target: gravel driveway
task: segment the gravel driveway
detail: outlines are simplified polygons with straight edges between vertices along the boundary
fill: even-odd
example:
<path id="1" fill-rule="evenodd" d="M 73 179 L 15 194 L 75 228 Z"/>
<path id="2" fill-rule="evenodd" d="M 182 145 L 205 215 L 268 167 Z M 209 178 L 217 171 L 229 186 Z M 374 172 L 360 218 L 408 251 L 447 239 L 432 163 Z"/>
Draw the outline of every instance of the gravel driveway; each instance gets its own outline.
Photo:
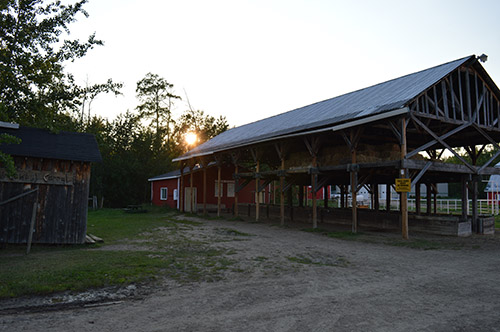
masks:
<path id="1" fill-rule="evenodd" d="M 131 296 L 93 306 L 62 308 L 56 310 L 24 311 L 20 312 L 6 311 L 0 314 L 0 331 L 264 331 L 500 331 L 500 236 L 431 239 L 444 243 L 442 248 L 426 250 L 394 245 L 400 243 L 398 234 L 372 233 L 353 240 L 338 239 L 315 233 L 304 232 L 297 228 L 283 228 L 261 223 L 200 220 L 203 224 L 182 235 L 209 240 L 211 247 L 231 249 L 228 257 L 236 262 L 224 273 L 223 280 L 182 284 L 167 280 L 150 288 L 140 296 Z"/>

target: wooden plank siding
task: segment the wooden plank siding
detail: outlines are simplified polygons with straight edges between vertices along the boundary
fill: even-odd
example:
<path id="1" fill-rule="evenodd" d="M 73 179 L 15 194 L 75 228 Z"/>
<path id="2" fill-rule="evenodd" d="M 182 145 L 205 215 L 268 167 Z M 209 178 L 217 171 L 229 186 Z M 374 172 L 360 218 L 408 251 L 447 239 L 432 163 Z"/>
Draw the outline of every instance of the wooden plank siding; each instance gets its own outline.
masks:
<path id="1" fill-rule="evenodd" d="M 76 162 L 61 160 L 24 157 L 15 157 L 15 163 L 20 172 L 28 173 L 33 170 L 33 179 L 16 180 L 0 176 L 0 203 L 23 192 L 37 188 L 39 192 L 30 194 L 13 202 L 0 206 L 0 243 L 26 243 L 29 235 L 29 226 L 32 210 L 25 207 L 31 207 L 36 199 L 37 205 L 37 211 L 33 237 L 33 243 L 58 244 L 75 244 L 84 243 L 87 225 L 87 210 L 91 167 L 89 162 Z M 51 180 L 51 174 L 66 174 L 66 178 L 71 178 L 71 183 L 60 184 Z M 46 173 L 45 177 L 34 177 Z"/>

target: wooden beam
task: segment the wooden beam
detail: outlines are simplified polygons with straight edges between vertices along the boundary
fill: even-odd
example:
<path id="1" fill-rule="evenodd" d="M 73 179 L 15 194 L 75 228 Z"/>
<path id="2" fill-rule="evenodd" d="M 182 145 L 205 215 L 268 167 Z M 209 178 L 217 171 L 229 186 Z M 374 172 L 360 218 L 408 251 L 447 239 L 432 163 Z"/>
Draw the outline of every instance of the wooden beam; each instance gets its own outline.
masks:
<path id="1" fill-rule="evenodd" d="M 193 174 L 191 166 L 190 168 L 190 213 L 196 213 L 194 210 L 194 195 L 193 178 Z M 193 167 L 194 169 L 194 166 Z"/>
<path id="2" fill-rule="evenodd" d="M 250 183 L 253 179 L 252 178 L 248 178 L 244 180 L 243 183 L 239 184 L 238 182 L 237 185 L 235 187 L 235 192 L 239 192 Z"/>
<path id="3" fill-rule="evenodd" d="M 448 100 L 447 96 L 447 92 L 445 84 L 445 80 L 441 81 L 441 85 L 443 101 L 444 109 L 444 114 L 446 118 L 449 118 Z"/>
<path id="4" fill-rule="evenodd" d="M 416 182 L 415 187 L 415 204 L 416 214 L 419 215 L 420 215 L 421 211 L 421 206 L 420 202 L 421 198 L 421 184 L 418 182 Z"/>
<path id="5" fill-rule="evenodd" d="M 408 159 L 412 157 L 418 153 L 440 142 L 439 140 L 443 140 L 451 136 L 456 134 L 464 129 L 465 129 L 471 126 L 473 124 L 470 122 L 463 124 L 439 137 L 439 139 L 435 138 L 434 140 L 430 141 L 415 149 L 407 153 L 406 159 Z M 418 122 L 414 120 L 414 117 L 412 117 L 412 121 L 413 121 L 418 125 L 420 126 L 419 123 L 423 123 L 419 121 Z M 424 124 L 425 128 L 423 127 L 422 126 L 423 129 L 427 128 Z M 415 119 L 417 119 L 416 116 Z"/>
<path id="6" fill-rule="evenodd" d="M 391 186 L 390 184 L 386 184 L 386 210 L 388 213 L 391 209 Z"/>
<path id="7" fill-rule="evenodd" d="M 259 187 L 260 181 L 258 176 L 256 176 L 255 181 L 255 198 L 256 202 L 255 206 L 256 210 L 255 215 L 255 221 L 258 222 L 260 217 L 260 202 Z M 260 169 L 260 162 L 258 159 L 256 162 L 256 166 L 255 171 L 256 169 L 256 175 L 259 173 Z"/>
<path id="8" fill-rule="evenodd" d="M 358 224 L 357 217 L 357 191 L 356 193 L 357 185 L 357 172 L 351 167 L 350 181 L 351 187 L 352 211 L 352 233 L 357 233 Z M 350 133 L 351 151 L 351 162 L 353 165 L 357 163 L 357 158 L 356 151 L 357 143 L 359 140 L 359 129 L 356 134 L 352 129 Z"/>
<path id="9" fill-rule="evenodd" d="M 184 205 L 184 182 L 184 176 L 183 172 L 184 168 L 184 165 L 181 161 L 180 166 L 180 179 L 179 198 L 179 204 L 180 210 L 181 212 L 185 212 Z"/>
<path id="10" fill-rule="evenodd" d="M 285 170 L 285 160 L 283 154 L 281 154 L 281 170 L 283 174 L 280 178 L 280 223 L 283 227 L 284 224 L 285 212 L 284 200 L 285 196 L 284 197 L 285 185 L 285 178 L 284 174 Z"/>
<path id="11" fill-rule="evenodd" d="M 236 176 L 235 179 L 235 185 L 234 202 L 235 206 L 234 207 L 234 214 L 235 218 L 237 218 L 239 217 L 238 198 L 238 191 L 236 191 L 236 187 L 237 188 L 239 184 L 239 180 Z M 238 165 L 239 164 L 235 163 L 235 174 L 238 174 L 239 168 L 238 170 Z"/>
<path id="12" fill-rule="evenodd" d="M 221 181 L 221 166 L 219 162 L 218 161 L 217 170 L 218 170 L 217 175 L 218 173 L 217 180 L 217 186 L 218 190 L 217 197 L 217 216 L 220 217 L 221 215 L 221 188 L 222 190 Z"/>
<path id="13" fill-rule="evenodd" d="M 471 121 L 472 117 L 472 108 L 470 84 L 469 72 L 468 67 L 465 71 L 465 75 L 466 81 L 465 79 L 466 89 L 466 98 L 467 104 L 468 120 Z"/>
<path id="14" fill-rule="evenodd" d="M 444 146 L 458 158 L 461 162 L 472 170 L 475 171 L 473 167 L 462 157 L 455 151 L 445 142 L 439 137 L 430 129 L 426 126 L 412 114 L 409 115 L 411 115 L 413 120 L 418 123 L 420 127 L 421 127 L 425 130 L 436 140 Z"/>
<path id="15" fill-rule="evenodd" d="M 313 229 L 317 228 L 317 196 L 316 198 L 317 192 L 317 174 L 311 172 L 311 177 L 312 197 L 312 217 Z M 312 166 L 315 168 L 317 165 L 317 160 L 315 154 L 312 159 Z"/>
<path id="16" fill-rule="evenodd" d="M 432 193 L 431 184 L 427 182 L 426 185 L 426 214 L 429 215 L 431 214 L 432 210 Z"/>
<path id="17" fill-rule="evenodd" d="M 428 161 L 422 169 L 414 179 L 412 179 L 412 187 L 418 182 L 428 169 L 432 166 L 432 162 L 430 161 Z"/>
<path id="18" fill-rule="evenodd" d="M 403 239 L 409 239 L 408 224 L 408 211 L 407 192 L 401 192 L 401 209 L 402 231 L 402 235 Z M 406 118 L 403 117 L 401 120 L 401 135 L 402 141 L 400 155 L 401 160 L 404 160 L 406 156 L 407 150 L 406 127 Z M 401 175 L 404 179 L 408 177 L 408 170 L 402 167 L 401 171 Z"/>

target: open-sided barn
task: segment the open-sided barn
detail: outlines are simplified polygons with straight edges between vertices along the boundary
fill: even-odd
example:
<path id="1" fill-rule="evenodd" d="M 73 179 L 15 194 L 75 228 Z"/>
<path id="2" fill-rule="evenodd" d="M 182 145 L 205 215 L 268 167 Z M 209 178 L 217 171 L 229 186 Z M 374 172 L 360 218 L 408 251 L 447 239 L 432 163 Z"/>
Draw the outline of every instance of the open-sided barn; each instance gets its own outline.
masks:
<path id="1" fill-rule="evenodd" d="M 448 234 L 463 235 L 481 231 L 482 224 L 477 212 L 477 184 L 481 175 L 498 174 L 499 170 L 489 166 L 494 157 L 483 166 L 476 166 L 477 157 L 489 144 L 498 150 L 494 158 L 500 154 L 500 91 L 480 63 L 478 57 L 472 55 L 421 71 L 229 130 L 177 158 L 183 168 L 215 162 L 220 167 L 226 164 L 234 165 L 234 176 L 237 188 L 235 198 L 237 202 L 239 189 L 250 179 L 257 179 L 257 191 L 273 181 L 280 182 L 280 202 L 279 215 L 281 222 L 285 222 L 285 195 L 295 186 L 312 185 L 314 192 L 327 185 L 339 185 L 342 189 L 342 197 L 352 196 L 353 203 L 350 209 L 342 202 L 344 208 L 319 210 L 315 198 L 311 210 L 312 227 L 317 227 L 318 214 L 322 220 L 334 222 L 348 219 L 354 233 L 358 230 L 358 225 L 400 229 L 404 238 L 408 238 L 408 228 Z M 458 182 L 462 184 L 462 215 L 442 217 L 432 212 L 431 198 L 437 182 Z M 401 204 L 398 211 L 380 210 L 378 191 L 369 189 L 379 185 L 394 186 L 397 178 L 400 192 Z M 374 208 L 369 211 L 357 211 L 356 194 L 364 185 L 374 196 Z M 411 186 L 415 188 L 418 203 L 415 213 L 408 214 L 407 194 Z M 427 208 L 424 216 L 420 206 L 420 184 L 425 184 L 427 189 Z M 442 163 L 442 157 L 445 150 L 457 156 L 463 164 Z M 468 162 L 456 152 L 454 148 L 464 148 L 473 162 Z M 254 167 L 251 172 L 238 172 L 241 165 Z M 467 195 L 472 199 L 472 208 L 467 215 Z M 257 202 L 254 215 L 259 219 L 260 207 Z"/>
<path id="2" fill-rule="evenodd" d="M 7 176 L 5 169 L 0 169 L 0 243 L 27 243 L 31 237 L 33 243 L 62 244 L 73 244 L 84 243 L 86 235 L 89 186 L 91 167 L 90 163 L 102 161 L 94 135 L 66 132 L 52 133 L 46 130 L 19 126 L 0 122 L 0 132 L 20 138 L 21 144 L 0 144 L 0 151 L 9 154 L 14 158 L 17 174 L 12 177 Z"/>

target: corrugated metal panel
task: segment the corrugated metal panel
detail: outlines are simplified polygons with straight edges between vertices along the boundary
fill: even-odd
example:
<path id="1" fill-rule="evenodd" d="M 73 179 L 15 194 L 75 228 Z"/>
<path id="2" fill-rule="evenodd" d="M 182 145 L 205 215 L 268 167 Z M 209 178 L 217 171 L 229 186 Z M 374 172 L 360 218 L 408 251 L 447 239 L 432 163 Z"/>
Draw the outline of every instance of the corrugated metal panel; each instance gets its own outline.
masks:
<path id="1" fill-rule="evenodd" d="M 261 140 L 329 125 L 350 121 L 364 117 L 397 109 L 404 107 L 408 102 L 463 64 L 475 56 L 470 56 L 425 70 L 336 97 L 258 121 L 228 130 L 185 154 L 180 159 L 193 155 L 208 154 L 216 150 L 227 149 L 244 144 L 250 144 Z"/>

